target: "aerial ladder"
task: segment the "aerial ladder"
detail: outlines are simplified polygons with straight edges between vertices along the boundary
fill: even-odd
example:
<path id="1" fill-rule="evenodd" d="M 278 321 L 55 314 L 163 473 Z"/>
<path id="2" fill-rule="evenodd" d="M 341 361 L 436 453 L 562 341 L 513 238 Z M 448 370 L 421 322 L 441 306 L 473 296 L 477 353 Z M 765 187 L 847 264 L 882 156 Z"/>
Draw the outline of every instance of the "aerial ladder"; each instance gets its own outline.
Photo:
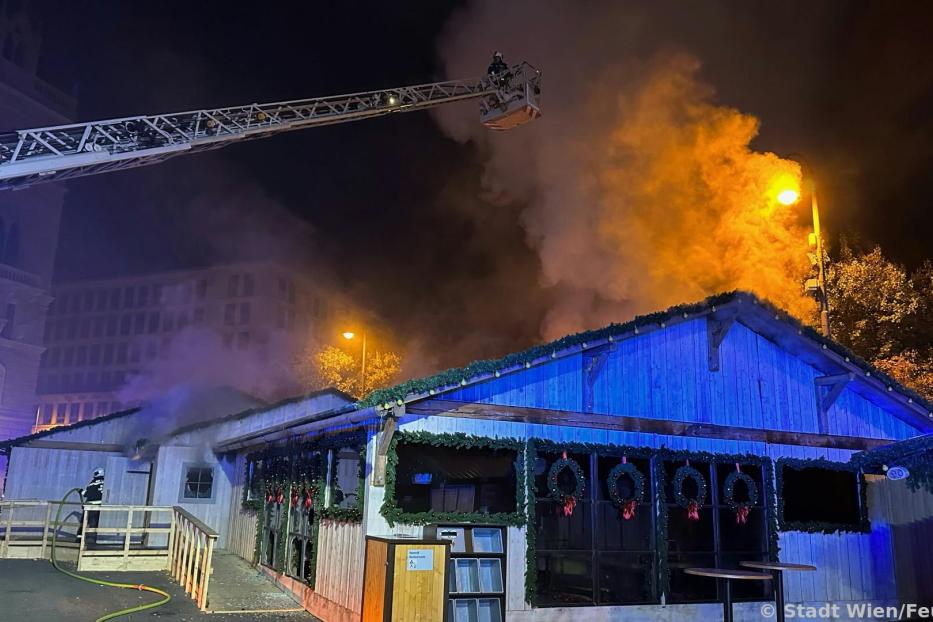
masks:
<path id="1" fill-rule="evenodd" d="M 231 144 L 306 128 L 341 123 L 430 108 L 465 100 L 480 100 L 481 122 L 490 129 L 503 130 L 519 126 L 540 116 L 540 72 L 525 61 L 475 80 L 455 80 L 310 99 L 199 110 L 170 114 L 131 117 L 0 133 L 0 189 L 20 189 L 43 183 L 150 165 L 181 155 L 220 148 Z"/>

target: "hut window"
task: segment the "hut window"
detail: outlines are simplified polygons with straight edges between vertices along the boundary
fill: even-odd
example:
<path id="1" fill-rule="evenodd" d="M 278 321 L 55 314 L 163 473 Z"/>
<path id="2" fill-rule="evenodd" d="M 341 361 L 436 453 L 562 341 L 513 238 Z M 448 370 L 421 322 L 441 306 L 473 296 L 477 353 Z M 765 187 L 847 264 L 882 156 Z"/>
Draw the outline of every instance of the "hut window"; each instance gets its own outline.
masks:
<path id="1" fill-rule="evenodd" d="M 646 459 L 627 458 L 644 476 L 644 500 L 637 506 L 632 520 L 622 520 L 619 509 L 612 504 L 607 480 L 609 473 L 621 460 L 621 456 L 601 456 L 593 454 L 568 454 L 581 466 L 586 482 L 586 492 L 569 517 L 564 515 L 549 496 L 547 474 L 558 455 L 541 453 L 535 469 L 537 582 L 539 597 L 538 606 L 595 605 L 614 605 L 652 602 L 656 600 L 655 587 L 656 564 L 654 550 L 654 521 L 650 462 Z M 628 477 L 621 477 L 617 483 L 617 488 L 624 498 L 631 496 L 634 483 Z M 563 470 L 559 479 L 561 487 L 569 491 L 575 483 L 569 471 Z"/>
<path id="2" fill-rule="evenodd" d="M 702 474 L 707 484 L 705 503 L 699 508 L 699 521 L 689 520 L 687 510 L 675 502 L 672 481 L 678 468 L 684 465 L 684 461 L 664 462 L 665 482 L 664 500 L 668 516 L 668 560 L 670 592 L 667 596 L 667 602 L 695 602 L 721 599 L 722 595 L 717 593 L 717 582 L 685 574 L 683 570 L 689 567 L 707 567 L 738 568 L 739 561 L 768 559 L 768 522 L 764 505 L 763 468 L 759 465 L 739 464 L 741 471 L 752 478 L 757 485 L 758 501 L 750 510 L 745 523 L 737 523 L 736 514 L 728 505 L 723 493 L 726 478 L 737 469 L 735 463 L 712 463 L 692 461 L 690 465 Z M 770 586 L 749 582 L 733 582 L 733 595 L 737 600 L 770 599 Z M 695 485 L 688 479 L 683 490 L 686 497 L 696 495 Z M 747 499 L 744 487 L 737 485 L 736 500 Z"/>
<path id="3" fill-rule="evenodd" d="M 331 452 L 331 471 L 330 506 L 342 508 L 354 508 L 359 506 L 359 491 L 361 460 L 360 448 L 345 447 Z"/>
<path id="4" fill-rule="evenodd" d="M 864 522 L 864 512 L 861 502 L 860 480 L 858 472 L 853 470 L 841 470 L 813 467 L 796 468 L 785 464 L 780 466 L 780 489 L 778 493 L 782 503 L 781 521 L 783 530 L 797 530 L 814 531 L 813 526 L 820 525 L 827 528 L 856 529 Z"/>
<path id="5" fill-rule="evenodd" d="M 189 502 L 193 500 L 202 501 L 209 501 L 213 500 L 213 492 L 214 470 L 212 466 L 196 465 L 183 465 L 184 478 L 181 497 L 180 501 Z"/>
<path id="6" fill-rule="evenodd" d="M 508 513 L 516 511 L 516 451 L 504 449 L 438 447 L 424 444 L 400 442 L 397 446 L 396 493 L 398 507 L 407 512 L 457 512 Z"/>
<path id="7" fill-rule="evenodd" d="M 263 498 L 261 487 L 263 482 L 261 470 L 262 468 L 262 459 L 248 459 L 247 463 L 245 487 L 246 487 L 246 501 L 255 501 Z"/>

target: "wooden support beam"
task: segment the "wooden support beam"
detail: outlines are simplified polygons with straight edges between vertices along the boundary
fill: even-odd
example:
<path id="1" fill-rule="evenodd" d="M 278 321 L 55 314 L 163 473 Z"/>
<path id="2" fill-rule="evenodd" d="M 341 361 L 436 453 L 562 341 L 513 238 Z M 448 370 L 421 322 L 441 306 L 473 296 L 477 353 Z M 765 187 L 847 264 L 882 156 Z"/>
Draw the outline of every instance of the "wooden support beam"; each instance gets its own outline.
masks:
<path id="1" fill-rule="evenodd" d="M 23 444 L 22 447 L 53 449 L 103 452 L 112 453 L 122 453 L 126 450 L 126 446 L 117 444 L 111 444 L 65 441 L 56 441 L 37 439 Z"/>
<path id="2" fill-rule="evenodd" d="M 386 415 L 383 419 L 381 423 L 376 446 L 373 469 L 373 486 L 381 487 L 385 486 L 386 461 L 391 442 L 398 425 L 398 418 L 404 415 L 406 410 L 404 405 L 393 408 L 391 413 Z"/>
<path id="3" fill-rule="evenodd" d="M 435 399 L 407 404 L 407 414 L 422 416 L 438 416 L 518 422 L 522 423 L 648 433 L 672 436 L 697 437 L 791 445 L 856 450 L 870 449 L 891 443 L 892 440 L 738 427 L 629 416 L 605 415 L 570 411 L 498 405 Z"/>
<path id="4" fill-rule="evenodd" d="M 814 378 L 817 411 L 819 428 L 821 433 L 827 433 L 829 428 L 828 412 L 848 384 L 855 378 L 855 374 L 851 372 L 842 373 Z"/>
<path id="5" fill-rule="evenodd" d="M 720 367 L 720 357 L 719 348 L 736 319 L 736 312 L 730 309 L 728 312 L 719 314 L 711 314 L 706 317 L 706 321 L 708 348 L 708 363 L 709 371 L 719 371 Z"/>

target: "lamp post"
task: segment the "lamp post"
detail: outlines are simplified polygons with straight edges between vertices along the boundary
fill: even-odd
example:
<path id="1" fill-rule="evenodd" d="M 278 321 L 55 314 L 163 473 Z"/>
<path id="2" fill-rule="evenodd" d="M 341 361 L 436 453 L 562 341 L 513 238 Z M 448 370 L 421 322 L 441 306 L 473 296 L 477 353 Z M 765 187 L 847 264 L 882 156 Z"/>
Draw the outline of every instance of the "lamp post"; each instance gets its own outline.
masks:
<path id="1" fill-rule="evenodd" d="M 365 373 L 366 369 L 366 357 L 367 337 L 364 331 L 361 335 L 361 364 L 360 389 L 361 397 L 366 395 L 365 389 L 366 379 Z M 348 340 L 353 340 L 357 335 L 351 331 L 342 332 L 343 337 Z"/>
<path id="2" fill-rule="evenodd" d="M 828 338 L 831 337 L 829 318 L 829 305 L 825 275 L 825 264 L 820 224 L 819 209 L 815 183 L 811 180 L 809 185 L 813 230 L 810 235 L 809 244 L 814 247 L 815 254 L 809 254 L 811 261 L 817 268 L 817 279 L 806 279 L 805 288 L 808 292 L 817 292 L 817 296 L 820 307 L 820 325 L 822 334 Z M 789 206 L 799 202 L 799 192 L 793 189 L 787 189 L 780 192 L 777 196 L 778 201 L 784 205 Z"/>

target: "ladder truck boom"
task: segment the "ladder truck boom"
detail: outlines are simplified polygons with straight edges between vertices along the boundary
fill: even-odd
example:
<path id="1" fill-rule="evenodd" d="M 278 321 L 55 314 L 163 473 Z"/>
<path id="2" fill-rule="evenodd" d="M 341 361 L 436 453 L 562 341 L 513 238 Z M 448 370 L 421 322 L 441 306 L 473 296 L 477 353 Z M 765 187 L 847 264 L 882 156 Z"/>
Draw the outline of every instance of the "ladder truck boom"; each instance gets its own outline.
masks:
<path id="1" fill-rule="evenodd" d="M 457 80 L 310 99 L 199 110 L 170 114 L 131 117 L 0 133 L 0 189 L 19 189 L 45 182 L 62 180 L 154 164 L 179 155 L 220 148 L 235 143 L 305 128 L 346 122 L 429 108 L 464 100 L 481 99 L 481 121 L 492 129 L 508 129 L 539 117 L 540 72 L 524 61 L 504 72 L 473 80 Z"/>

